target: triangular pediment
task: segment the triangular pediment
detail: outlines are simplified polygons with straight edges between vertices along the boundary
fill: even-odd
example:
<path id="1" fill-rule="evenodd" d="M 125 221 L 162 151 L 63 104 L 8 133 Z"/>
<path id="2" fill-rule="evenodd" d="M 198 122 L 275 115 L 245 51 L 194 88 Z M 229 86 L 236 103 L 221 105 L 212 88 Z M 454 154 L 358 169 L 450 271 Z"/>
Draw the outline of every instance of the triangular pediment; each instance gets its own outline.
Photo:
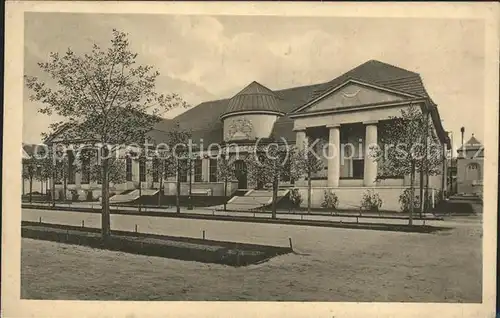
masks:
<path id="1" fill-rule="evenodd" d="M 413 98 L 411 95 L 387 89 L 377 86 L 357 81 L 349 80 L 346 82 L 316 98 L 305 105 L 296 110 L 295 113 L 310 112 L 325 110 L 335 110 L 333 109 L 355 106 L 372 105 L 374 104 L 396 102 L 408 99 Z"/>

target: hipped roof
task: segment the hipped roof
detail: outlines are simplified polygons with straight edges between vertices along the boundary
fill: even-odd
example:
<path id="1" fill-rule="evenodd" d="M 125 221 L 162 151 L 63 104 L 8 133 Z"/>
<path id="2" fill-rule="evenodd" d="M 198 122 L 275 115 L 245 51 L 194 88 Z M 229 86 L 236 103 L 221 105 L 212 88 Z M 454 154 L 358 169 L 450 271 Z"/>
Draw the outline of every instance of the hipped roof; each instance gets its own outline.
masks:
<path id="1" fill-rule="evenodd" d="M 156 125 L 150 135 L 156 142 L 164 142 L 167 131 L 171 130 L 178 125 L 179 129 L 191 131 L 193 140 L 203 139 L 204 146 L 213 143 L 220 143 L 223 139 L 223 127 L 220 119 L 221 115 L 240 110 L 253 110 L 252 103 L 242 100 L 248 96 L 266 96 L 267 101 L 258 102 L 255 107 L 281 112 L 285 115 L 279 118 L 274 125 L 271 136 L 286 138 L 290 142 L 295 142 L 295 134 L 293 130 L 293 120 L 286 115 L 293 110 L 320 96 L 326 92 L 350 79 L 354 79 L 411 95 L 428 99 L 431 105 L 431 115 L 441 140 L 449 143 L 449 139 L 443 129 L 437 108 L 428 95 L 419 74 L 399 67 L 375 60 L 370 60 L 328 82 L 273 91 L 254 81 L 231 99 L 226 99 L 204 102 L 194 107 L 172 119 L 165 119 Z"/>

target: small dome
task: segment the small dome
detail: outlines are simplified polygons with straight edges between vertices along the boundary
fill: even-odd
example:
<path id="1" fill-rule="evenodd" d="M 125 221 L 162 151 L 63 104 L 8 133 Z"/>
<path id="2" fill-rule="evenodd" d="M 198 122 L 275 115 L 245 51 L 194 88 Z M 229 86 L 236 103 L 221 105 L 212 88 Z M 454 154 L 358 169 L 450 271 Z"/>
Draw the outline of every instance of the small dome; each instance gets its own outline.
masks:
<path id="1" fill-rule="evenodd" d="M 275 93 L 266 87 L 254 81 L 229 100 L 227 110 L 221 115 L 221 119 L 229 116 L 235 113 L 245 112 L 268 113 L 278 115 L 283 115 L 283 112 L 279 110 L 279 100 Z"/>

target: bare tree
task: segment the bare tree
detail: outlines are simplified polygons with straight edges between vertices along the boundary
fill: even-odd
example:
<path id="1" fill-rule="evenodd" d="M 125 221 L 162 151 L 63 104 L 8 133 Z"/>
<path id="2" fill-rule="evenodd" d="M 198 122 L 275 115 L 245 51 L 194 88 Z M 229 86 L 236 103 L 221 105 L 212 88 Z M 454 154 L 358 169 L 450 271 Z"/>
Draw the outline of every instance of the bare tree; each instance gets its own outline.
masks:
<path id="1" fill-rule="evenodd" d="M 382 165 L 378 172 L 377 179 L 383 179 L 398 176 L 410 175 L 409 224 L 412 225 L 414 212 L 415 184 L 416 171 L 420 171 L 429 175 L 435 175 L 439 173 L 439 168 L 444 159 L 442 155 L 442 146 L 439 142 L 436 135 L 428 131 L 430 128 L 427 115 L 414 105 L 411 105 L 406 109 L 401 110 L 401 116 L 397 117 L 393 117 L 382 125 L 381 130 L 380 143 L 384 147 L 375 146 L 370 149 L 372 157 Z"/>
<path id="2" fill-rule="evenodd" d="M 299 150 L 295 159 L 295 164 L 298 170 L 297 172 L 301 173 L 306 175 L 308 188 L 307 193 L 307 211 L 310 215 L 311 211 L 312 184 L 312 176 L 313 174 L 323 170 L 324 166 L 323 162 L 319 156 L 313 151 L 309 151 L 307 146 L 312 143 L 316 141 L 309 137 L 307 141 L 300 150 Z M 322 146 L 323 142 L 318 145 Z"/>
<path id="3" fill-rule="evenodd" d="M 303 165 L 300 161 L 301 159 L 295 146 L 291 146 L 284 144 L 272 143 L 265 145 L 258 144 L 253 147 L 246 159 L 247 167 L 250 179 L 257 183 L 267 184 L 271 184 L 272 188 L 272 218 L 276 218 L 276 207 L 280 178 L 286 177 L 291 179 L 295 179 L 301 175 Z"/>
<path id="4" fill-rule="evenodd" d="M 142 143 L 146 135 L 161 118 L 160 113 L 175 107 L 187 107 L 186 103 L 177 94 L 165 95 L 156 93 L 155 83 L 159 73 L 148 65 L 137 65 L 137 54 L 131 51 L 127 34 L 114 29 L 109 48 L 101 48 L 96 42 L 89 53 L 79 55 L 70 48 L 63 54 L 51 53 L 48 62 L 38 63 L 40 69 L 49 75 L 50 81 L 44 81 L 36 77 L 25 76 L 26 85 L 32 92 L 30 100 L 40 102 L 43 106 L 39 109 L 40 113 L 48 115 L 56 114 L 65 118 L 63 122 L 52 125 L 53 132 L 60 132 L 65 140 L 90 140 L 100 145 L 102 177 L 102 239 L 107 239 L 110 235 L 109 192 L 109 158 L 122 144 Z M 63 124 L 66 129 L 61 133 Z"/>
<path id="5" fill-rule="evenodd" d="M 224 211 L 226 211 L 227 203 L 228 189 L 228 182 L 232 180 L 236 177 L 235 174 L 235 169 L 234 160 L 227 155 L 223 154 L 218 158 L 217 165 L 217 175 L 218 179 L 224 181 L 224 194 L 225 198 L 224 205 Z"/>

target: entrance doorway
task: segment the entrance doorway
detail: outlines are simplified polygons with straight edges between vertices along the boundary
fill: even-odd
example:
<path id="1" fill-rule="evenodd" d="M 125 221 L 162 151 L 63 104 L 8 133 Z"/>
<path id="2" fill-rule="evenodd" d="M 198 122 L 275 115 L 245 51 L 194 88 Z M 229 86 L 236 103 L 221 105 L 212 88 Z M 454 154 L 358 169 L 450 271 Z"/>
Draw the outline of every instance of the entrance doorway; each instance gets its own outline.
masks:
<path id="1" fill-rule="evenodd" d="M 247 174 L 247 168 L 246 163 L 242 160 L 239 160 L 235 161 L 235 174 L 236 178 L 238 181 L 238 189 L 247 189 L 248 187 Z"/>

